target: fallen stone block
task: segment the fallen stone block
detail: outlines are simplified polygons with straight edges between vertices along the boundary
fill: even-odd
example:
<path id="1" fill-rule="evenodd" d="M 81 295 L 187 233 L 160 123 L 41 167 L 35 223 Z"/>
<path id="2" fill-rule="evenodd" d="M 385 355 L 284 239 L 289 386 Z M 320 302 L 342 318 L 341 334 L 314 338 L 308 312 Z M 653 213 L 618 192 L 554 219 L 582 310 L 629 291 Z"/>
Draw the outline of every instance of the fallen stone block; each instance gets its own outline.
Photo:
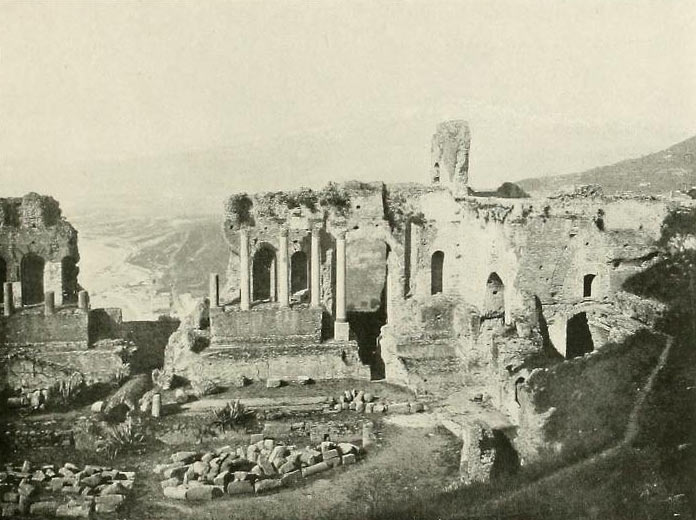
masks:
<path id="1" fill-rule="evenodd" d="M 386 412 L 386 407 L 384 404 L 378 403 L 374 405 L 374 413 L 382 414 Z"/>
<path id="2" fill-rule="evenodd" d="M 200 459 L 200 460 L 205 463 L 209 463 L 214 459 L 216 455 L 215 453 L 207 452 L 205 454 L 204 453 Z"/>
<path id="3" fill-rule="evenodd" d="M 410 407 L 410 412 L 413 413 L 417 413 L 422 412 L 424 411 L 424 407 L 423 403 L 419 402 L 411 402 L 413 403 L 409 403 Z"/>
<path id="4" fill-rule="evenodd" d="M 270 491 L 270 490 L 277 489 L 283 486 L 282 480 L 278 479 L 266 479 L 257 481 L 254 485 L 256 494 L 258 494 Z"/>
<path id="5" fill-rule="evenodd" d="M 307 466 L 311 466 L 315 464 L 321 460 L 321 452 L 314 450 L 306 450 L 301 453 L 300 457 L 300 461 Z"/>
<path id="6" fill-rule="evenodd" d="M 325 461 L 330 467 L 334 468 L 341 465 L 341 457 L 334 457 L 336 458 L 332 458 Z"/>
<path id="7" fill-rule="evenodd" d="M 339 457 L 339 453 L 337 449 L 327 449 L 329 450 L 324 450 L 322 453 L 324 462 L 334 458 L 338 458 Z"/>
<path id="8" fill-rule="evenodd" d="M 104 482 L 104 477 L 100 474 L 94 474 L 84 478 L 79 481 L 83 485 L 91 487 L 96 487 Z"/>
<path id="9" fill-rule="evenodd" d="M 365 413 L 371 414 L 374 413 L 375 404 L 373 403 L 366 403 L 365 406 Z"/>
<path id="10" fill-rule="evenodd" d="M 85 502 L 81 503 L 71 503 L 60 505 L 57 509 L 55 513 L 57 517 L 80 518 L 88 518 L 91 516 L 93 509 L 93 504 L 90 502 Z"/>
<path id="11" fill-rule="evenodd" d="M 275 446 L 275 443 L 273 439 L 264 439 L 263 444 L 263 449 L 265 449 L 269 451 L 269 453 L 272 451 Z"/>
<path id="12" fill-rule="evenodd" d="M 191 466 L 194 473 L 194 474 L 198 475 L 202 475 L 206 474 L 209 470 L 210 469 L 210 465 L 206 462 L 202 461 L 196 461 Z"/>
<path id="13" fill-rule="evenodd" d="M 263 470 L 259 465 L 255 465 L 250 471 L 250 473 L 257 476 L 262 477 L 264 476 L 264 472 Z"/>
<path id="14" fill-rule="evenodd" d="M 169 487 L 173 487 L 178 486 L 181 482 L 179 479 L 175 478 L 171 478 L 160 482 L 162 489 Z"/>
<path id="15" fill-rule="evenodd" d="M 283 382 L 279 379 L 275 378 L 269 378 L 266 382 L 266 387 L 269 388 L 277 388 L 281 387 L 282 383 Z"/>
<path id="16" fill-rule="evenodd" d="M 358 449 L 354 444 L 348 443 L 340 443 L 336 446 L 341 455 L 344 455 L 352 453 L 357 453 Z"/>
<path id="17" fill-rule="evenodd" d="M 307 376 L 300 376 L 299 378 L 298 376 L 297 382 L 301 385 L 307 385 L 313 383 L 313 379 L 311 377 Z"/>
<path id="18" fill-rule="evenodd" d="M 363 398 L 363 400 L 367 403 L 372 403 L 374 400 L 374 395 L 370 392 L 365 392 Z"/>
<path id="19" fill-rule="evenodd" d="M 2 502 L 9 503 L 15 503 L 19 502 L 19 493 L 10 491 L 2 494 Z"/>
<path id="20" fill-rule="evenodd" d="M 175 487 L 168 487 L 163 490 L 165 497 L 178 500 L 186 500 L 186 494 L 188 490 L 187 486 L 180 485 Z"/>
<path id="21" fill-rule="evenodd" d="M 279 473 L 284 474 L 286 474 L 292 472 L 296 469 L 297 465 L 294 461 L 287 461 L 278 468 Z"/>
<path id="22" fill-rule="evenodd" d="M 29 511 L 31 515 L 51 516 L 55 516 L 59 505 L 56 501 L 39 501 L 41 502 L 36 502 L 30 505 Z"/>
<path id="23" fill-rule="evenodd" d="M 208 501 L 217 498 L 221 497 L 223 493 L 220 487 L 207 485 L 200 486 L 194 487 L 189 488 L 186 494 L 186 500 L 197 501 Z"/>
<path id="24" fill-rule="evenodd" d="M 302 468 L 302 476 L 305 477 L 316 474 L 320 473 L 327 470 L 331 467 L 325 462 L 321 462 L 316 464 Z"/>
<path id="25" fill-rule="evenodd" d="M 341 459 L 343 465 L 348 465 L 355 464 L 357 460 L 356 454 L 352 453 L 348 453 L 350 454 L 343 455 Z"/>
<path id="26" fill-rule="evenodd" d="M 254 493 L 254 486 L 252 482 L 244 480 L 246 481 L 235 481 L 228 484 L 227 489 L 227 494 L 232 495 L 247 494 Z"/>
<path id="27" fill-rule="evenodd" d="M 295 470 L 283 474 L 280 479 L 283 485 L 291 484 L 298 481 L 302 479 L 302 475 L 301 470 Z"/>
<path id="28" fill-rule="evenodd" d="M 228 471 L 224 471 L 216 476 L 213 480 L 213 484 L 217 486 L 221 486 L 224 488 L 231 482 L 233 478 L 233 474 Z"/>
<path id="29" fill-rule="evenodd" d="M 102 413 L 104 410 L 105 405 L 104 401 L 96 401 L 91 405 L 90 410 L 93 413 Z"/>
<path id="30" fill-rule="evenodd" d="M 118 481 L 108 485 L 106 487 L 102 488 L 100 492 L 100 496 L 112 495 L 125 494 L 127 493 L 127 489 L 122 485 L 122 481 Z"/>
<path id="31" fill-rule="evenodd" d="M 406 414 L 410 413 L 410 406 L 408 402 L 404 403 L 400 403 L 390 404 L 387 411 L 391 414 Z"/>
<path id="32" fill-rule="evenodd" d="M 21 515 L 22 511 L 19 504 L 13 503 L 2 503 L 2 518 L 15 518 Z"/>
<path id="33" fill-rule="evenodd" d="M 186 465 L 178 465 L 164 470 L 162 474 L 164 478 L 183 478 L 183 477 L 191 467 Z"/>
<path id="34" fill-rule="evenodd" d="M 47 477 L 43 470 L 36 470 L 32 475 L 31 480 L 34 482 L 39 482 L 39 483 L 43 482 L 47 480 Z"/>
<path id="35" fill-rule="evenodd" d="M 104 496 L 96 497 L 95 502 L 95 511 L 98 513 L 109 513 L 117 511 L 120 506 L 125 500 L 125 495 L 110 495 Z"/>
<path id="36" fill-rule="evenodd" d="M 198 459 L 198 453 L 189 451 L 184 451 L 180 452 L 177 452 L 171 455 L 171 459 L 174 463 L 179 462 L 186 464 L 191 463 Z"/>
<path id="37" fill-rule="evenodd" d="M 20 496 L 25 496 L 29 497 L 34 495 L 38 493 L 37 487 L 27 482 L 23 481 L 18 486 L 17 490 Z"/>
<path id="38" fill-rule="evenodd" d="M 64 486 L 65 482 L 65 481 L 64 477 L 55 477 L 51 479 L 50 484 L 49 482 L 52 491 L 60 491 L 60 489 Z"/>
<path id="39" fill-rule="evenodd" d="M 255 434 L 251 434 L 250 439 L 250 443 L 253 445 L 264 439 L 264 434 L 262 433 L 259 433 Z"/>

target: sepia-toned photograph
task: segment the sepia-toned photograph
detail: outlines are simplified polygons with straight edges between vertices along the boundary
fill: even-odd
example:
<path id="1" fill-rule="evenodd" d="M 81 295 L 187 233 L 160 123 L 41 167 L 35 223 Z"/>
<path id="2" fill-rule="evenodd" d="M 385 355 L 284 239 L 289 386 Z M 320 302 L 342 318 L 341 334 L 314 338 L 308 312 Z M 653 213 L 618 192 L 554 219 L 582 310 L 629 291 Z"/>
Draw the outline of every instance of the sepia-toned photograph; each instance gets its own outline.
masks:
<path id="1" fill-rule="evenodd" d="M 37 520 L 86 518 L 104 520 L 696 520 L 696 3 L 685 0 L 442 0 L 0 0 L 0 519 Z"/>

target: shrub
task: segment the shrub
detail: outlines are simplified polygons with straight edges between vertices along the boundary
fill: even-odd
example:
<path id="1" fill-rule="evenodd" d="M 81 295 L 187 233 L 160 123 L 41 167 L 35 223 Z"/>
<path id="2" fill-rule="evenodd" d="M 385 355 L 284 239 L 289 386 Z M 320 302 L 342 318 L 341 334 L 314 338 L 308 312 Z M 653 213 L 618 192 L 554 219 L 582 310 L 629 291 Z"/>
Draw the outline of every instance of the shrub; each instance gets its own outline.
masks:
<path id="1" fill-rule="evenodd" d="M 213 414 L 210 426 L 218 428 L 223 432 L 228 428 L 236 429 L 237 427 L 245 425 L 252 420 L 255 414 L 252 410 L 248 410 L 240 400 L 238 399 L 227 403 L 225 407 L 213 411 Z"/>
<path id="2" fill-rule="evenodd" d="M 103 438 L 97 444 L 96 451 L 103 454 L 109 459 L 113 459 L 121 452 L 135 447 L 144 443 L 145 437 L 143 433 L 141 424 L 134 422 L 132 417 L 128 416 L 125 421 L 113 426 L 106 426 L 103 434 Z"/>

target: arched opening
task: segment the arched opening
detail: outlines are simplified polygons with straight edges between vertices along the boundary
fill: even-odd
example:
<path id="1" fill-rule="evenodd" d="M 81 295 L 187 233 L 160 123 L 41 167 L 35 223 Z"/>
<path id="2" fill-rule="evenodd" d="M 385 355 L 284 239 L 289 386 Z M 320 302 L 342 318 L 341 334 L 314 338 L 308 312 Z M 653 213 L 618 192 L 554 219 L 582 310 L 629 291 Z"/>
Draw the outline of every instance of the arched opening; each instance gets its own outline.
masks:
<path id="1" fill-rule="evenodd" d="M 291 257 L 291 293 L 294 294 L 303 290 L 308 289 L 308 262 L 306 253 L 302 251 L 296 251 Z"/>
<path id="2" fill-rule="evenodd" d="M 74 257 L 69 257 L 69 256 L 62 259 L 61 263 L 62 271 L 62 287 L 63 301 L 67 303 L 73 303 L 77 301 L 78 285 L 78 277 L 79 269 L 77 266 L 77 262 Z"/>
<path id="3" fill-rule="evenodd" d="M 0 257 L 0 303 L 4 301 L 4 284 L 7 280 L 7 267 L 4 258 Z"/>
<path id="4" fill-rule="evenodd" d="M 597 275 L 591 274 L 585 274 L 583 281 L 583 297 L 588 298 L 592 296 L 592 285 Z"/>
<path id="5" fill-rule="evenodd" d="M 515 393 L 514 397 L 515 401 L 518 406 L 521 406 L 520 399 L 520 393 L 522 385 L 526 382 L 524 377 L 519 377 L 515 382 L 515 387 L 514 389 Z"/>
<path id="6" fill-rule="evenodd" d="M 253 300 L 271 300 L 275 298 L 275 251 L 269 246 L 264 246 L 257 250 L 253 259 Z"/>
<path id="7" fill-rule="evenodd" d="M 505 311 L 504 284 L 500 277 L 494 272 L 488 276 L 484 305 L 484 318 L 493 318 L 504 317 Z"/>
<path id="8" fill-rule="evenodd" d="M 45 261 L 40 256 L 30 253 L 23 257 L 21 264 L 21 275 L 22 301 L 23 305 L 30 305 L 40 303 L 44 300 L 44 271 Z"/>
<path id="9" fill-rule="evenodd" d="M 587 353 L 592 352 L 594 348 L 592 337 L 589 327 L 586 313 L 575 314 L 567 323 L 566 328 L 566 359 L 570 359 L 582 356 Z"/>
<path id="10" fill-rule="evenodd" d="M 443 292 L 443 277 L 444 255 L 443 251 L 435 251 L 432 256 L 431 261 L 431 294 L 437 294 Z"/>

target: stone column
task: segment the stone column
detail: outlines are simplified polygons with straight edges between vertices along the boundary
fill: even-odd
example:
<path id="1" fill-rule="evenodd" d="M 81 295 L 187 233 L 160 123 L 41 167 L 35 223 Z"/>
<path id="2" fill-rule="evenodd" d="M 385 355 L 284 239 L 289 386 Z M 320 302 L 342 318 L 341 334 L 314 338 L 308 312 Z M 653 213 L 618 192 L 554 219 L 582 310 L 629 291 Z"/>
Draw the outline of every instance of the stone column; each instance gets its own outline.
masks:
<path id="1" fill-rule="evenodd" d="M 336 304 L 334 328 L 334 339 L 347 341 L 349 338 L 349 326 L 346 320 L 346 245 L 345 232 L 340 232 L 336 238 Z"/>
<path id="2" fill-rule="evenodd" d="M 155 393 L 152 398 L 151 413 L 152 417 L 159 418 L 161 414 L 161 393 Z"/>
<path id="3" fill-rule="evenodd" d="M 81 290 L 78 294 L 78 308 L 82 310 L 88 311 L 89 309 L 89 296 L 87 291 L 83 290 Z"/>
<path id="4" fill-rule="evenodd" d="M 3 287 L 4 295 L 3 293 L 4 312 L 4 316 L 8 317 L 12 315 L 14 308 L 13 287 L 12 282 L 4 282 Z"/>
<path id="5" fill-rule="evenodd" d="M 310 286 L 311 296 L 311 307 L 319 307 L 321 304 L 321 279 L 320 272 L 321 268 L 320 261 L 321 256 L 320 251 L 320 232 L 319 228 L 313 226 L 311 233 L 311 282 Z"/>
<path id="6" fill-rule="evenodd" d="M 288 231 L 284 229 L 281 232 L 279 238 L 278 261 L 278 293 L 278 299 L 280 306 L 285 307 L 289 306 L 289 294 L 288 271 Z"/>
<path id="7" fill-rule="evenodd" d="M 243 228 L 240 232 L 240 247 L 239 251 L 240 261 L 240 308 L 243 310 L 250 310 L 250 281 L 249 258 L 249 243 L 248 232 Z"/>
<path id="8" fill-rule="evenodd" d="M 211 308 L 220 306 L 219 276 L 217 273 L 211 273 L 209 280 L 209 292 L 210 306 Z"/>
<path id="9" fill-rule="evenodd" d="M 277 262 L 275 257 L 271 262 L 270 271 L 270 291 L 269 298 L 271 302 L 277 301 Z"/>
<path id="10" fill-rule="evenodd" d="M 44 304 L 45 308 L 44 310 L 46 316 L 52 316 L 55 312 L 55 295 L 54 291 L 46 291 L 44 295 Z"/>

